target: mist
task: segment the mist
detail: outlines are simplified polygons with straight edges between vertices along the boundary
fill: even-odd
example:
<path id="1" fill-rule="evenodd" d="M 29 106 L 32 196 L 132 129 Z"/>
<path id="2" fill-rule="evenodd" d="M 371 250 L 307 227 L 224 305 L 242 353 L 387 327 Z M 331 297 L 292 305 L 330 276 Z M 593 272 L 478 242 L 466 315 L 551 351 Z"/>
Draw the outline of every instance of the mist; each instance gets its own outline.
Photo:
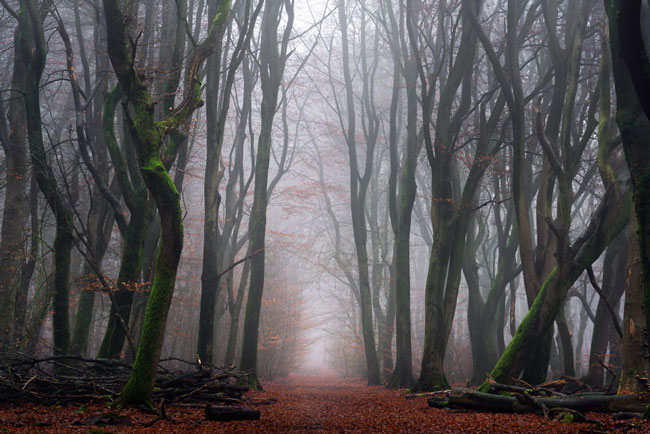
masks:
<path id="1" fill-rule="evenodd" d="M 63 357 L 121 361 L 130 369 L 118 399 L 129 406 L 150 402 L 158 370 L 225 369 L 252 389 L 339 378 L 420 393 L 466 387 L 488 392 L 492 383 L 526 387 L 561 381 L 583 390 L 636 395 L 647 392 L 647 308 L 648 268 L 646 184 L 648 122 L 647 91 L 647 4 L 597 1 L 405 0 L 209 0 L 65 1 L 2 0 L 0 14 L 0 265 L 0 352 L 6 359 Z"/>

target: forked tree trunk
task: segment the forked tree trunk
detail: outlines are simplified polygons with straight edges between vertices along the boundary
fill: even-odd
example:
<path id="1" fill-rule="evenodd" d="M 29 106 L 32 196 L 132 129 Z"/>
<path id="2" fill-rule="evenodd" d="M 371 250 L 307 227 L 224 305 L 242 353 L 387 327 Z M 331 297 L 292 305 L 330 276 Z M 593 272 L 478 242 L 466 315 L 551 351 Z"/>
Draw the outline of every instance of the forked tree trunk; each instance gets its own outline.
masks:
<path id="1" fill-rule="evenodd" d="M 195 47 L 194 53 L 187 62 L 187 70 L 183 101 L 166 117 L 158 122 L 154 121 L 154 107 L 150 92 L 141 75 L 136 71 L 127 32 L 127 20 L 118 0 L 103 0 L 107 25 L 108 53 L 121 87 L 129 102 L 128 117 L 130 133 L 137 152 L 139 168 L 143 179 L 157 206 L 161 224 L 160 246 L 156 260 L 153 282 L 145 314 L 141 336 L 132 372 L 120 396 L 121 402 L 126 405 L 138 405 L 148 403 L 152 392 L 162 346 L 167 317 L 173 294 L 177 268 L 183 244 L 183 227 L 179 193 L 172 181 L 162 160 L 160 147 L 165 136 L 178 129 L 201 103 L 199 73 L 201 65 L 210 53 L 217 38 L 221 38 L 230 8 L 228 0 L 219 2 L 215 19 L 211 22 L 206 39 Z"/>

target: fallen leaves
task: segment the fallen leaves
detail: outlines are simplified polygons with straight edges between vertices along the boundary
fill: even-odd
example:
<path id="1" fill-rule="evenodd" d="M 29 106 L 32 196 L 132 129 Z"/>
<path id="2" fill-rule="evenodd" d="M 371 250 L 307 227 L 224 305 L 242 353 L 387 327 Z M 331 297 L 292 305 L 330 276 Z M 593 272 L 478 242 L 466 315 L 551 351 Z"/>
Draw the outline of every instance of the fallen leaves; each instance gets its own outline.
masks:
<path id="1" fill-rule="evenodd" d="M 425 397 L 405 399 L 406 391 L 387 389 L 383 387 L 367 387 L 362 379 L 291 375 L 286 381 L 264 384 L 266 391 L 251 391 L 244 399 L 245 406 L 260 409 L 261 417 L 258 421 L 205 422 L 203 411 L 197 408 L 168 406 L 166 410 L 170 420 L 160 420 L 150 427 L 145 427 L 156 417 L 133 409 L 107 409 L 106 404 L 92 403 L 59 407 L 30 404 L 18 406 L 5 404 L 0 407 L 0 429 L 11 432 L 76 433 L 100 432 L 107 433 L 136 433 L 153 432 L 176 433 L 274 433 L 297 432 L 334 432 L 485 433 L 514 432 L 521 433 L 577 433 L 616 432 L 635 433 L 650 432 L 650 424 L 636 420 L 628 421 L 613 421 L 610 415 L 589 413 L 589 417 L 600 421 L 602 425 L 551 421 L 535 415 L 518 415 L 429 409 Z M 111 414 L 114 421 L 127 419 L 131 425 L 80 425 L 81 423 L 111 421 L 105 414 Z"/>

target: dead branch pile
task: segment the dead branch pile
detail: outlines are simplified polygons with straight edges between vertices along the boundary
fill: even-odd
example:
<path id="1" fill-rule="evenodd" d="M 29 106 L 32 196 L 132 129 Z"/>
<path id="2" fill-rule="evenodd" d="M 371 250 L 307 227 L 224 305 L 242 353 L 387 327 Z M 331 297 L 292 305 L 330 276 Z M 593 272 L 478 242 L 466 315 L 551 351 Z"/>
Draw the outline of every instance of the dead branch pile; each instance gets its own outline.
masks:
<path id="1" fill-rule="evenodd" d="M 0 402 L 18 403 L 33 402 L 48 404 L 62 404 L 93 401 L 113 401 L 117 399 L 132 369 L 131 365 L 118 360 L 92 359 L 65 355 L 40 358 L 22 356 L 0 359 Z M 216 404 L 234 405 L 241 402 L 243 394 L 250 389 L 246 386 L 237 384 L 242 377 L 238 371 L 202 366 L 194 364 L 195 368 L 192 372 L 174 371 L 160 367 L 151 401 L 174 405 L 178 403 L 211 405 Z"/>

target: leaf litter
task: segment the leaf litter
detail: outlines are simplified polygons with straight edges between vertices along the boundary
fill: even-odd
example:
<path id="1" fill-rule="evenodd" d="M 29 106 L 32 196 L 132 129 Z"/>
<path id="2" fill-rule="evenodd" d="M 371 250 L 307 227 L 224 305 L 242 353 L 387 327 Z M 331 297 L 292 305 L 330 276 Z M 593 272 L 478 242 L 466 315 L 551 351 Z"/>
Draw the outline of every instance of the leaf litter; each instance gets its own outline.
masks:
<path id="1" fill-rule="evenodd" d="M 505 414 L 435 409 L 428 407 L 425 396 L 406 400 L 407 390 L 388 389 L 380 386 L 367 387 L 363 379 L 326 376 L 292 375 L 285 379 L 264 384 L 265 391 L 252 391 L 245 395 L 242 405 L 261 410 L 261 419 L 256 421 L 211 422 L 205 420 L 203 408 L 170 405 L 165 408 L 166 419 L 135 409 L 110 408 L 107 404 L 90 402 L 80 405 L 0 404 L 0 432 L 23 433 L 139 433 L 151 432 L 172 433 L 275 433 L 297 432 L 368 433 L 372 432 L 391 433 L 649 433 L 650 423 L 637 420 L 614 421 L 609 414 L 588 413 L 589 418 L 600 423 L 568 423 L 550 420 L 534 414 Z"/>

